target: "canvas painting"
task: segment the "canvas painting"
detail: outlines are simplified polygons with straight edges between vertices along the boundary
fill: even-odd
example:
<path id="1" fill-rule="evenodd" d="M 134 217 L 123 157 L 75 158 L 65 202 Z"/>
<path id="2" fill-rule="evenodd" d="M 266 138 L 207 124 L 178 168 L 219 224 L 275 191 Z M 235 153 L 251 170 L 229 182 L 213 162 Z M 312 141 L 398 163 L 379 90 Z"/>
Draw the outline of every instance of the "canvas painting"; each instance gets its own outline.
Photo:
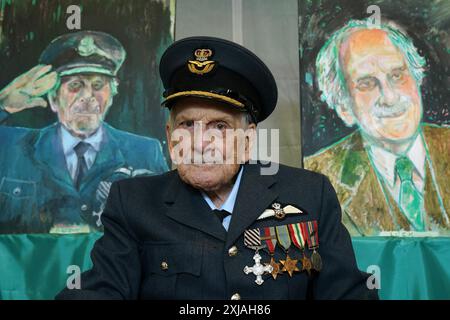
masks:
<path id="1" fill-rule="evenodd" d="M 57 234 L 102 232 L 103 227 L 101 218 L 112 182 L 135 176 L 160 174 L 168 170 L 169 166 L 163 147 L 165 143 L 164 127 L 167 114 L 160 104 L 162 89 L 158 75 L 158 62 L 163 51 L 173 40 L 174 1 L 121 0 L 103 1 L 97 0 L 65 1 L 10 0 L 0 2 L 0 223 L 0 233 L 53 233 Z"/>
<path id="2" fill-rule="evenodd" d="M 343 222 L 353 236 L 372 236 L 397 234 L 448 235 L 450 230 L 450 114 L 449 110 L 450 66 L 450 3 L 446 1 L 341 1 L 299 1 L 300 23 L 299 27 L 301 79 L 302 138 L 305 168 L 323 173 L 330 179 L 336 190 L 341 204 Z"/>

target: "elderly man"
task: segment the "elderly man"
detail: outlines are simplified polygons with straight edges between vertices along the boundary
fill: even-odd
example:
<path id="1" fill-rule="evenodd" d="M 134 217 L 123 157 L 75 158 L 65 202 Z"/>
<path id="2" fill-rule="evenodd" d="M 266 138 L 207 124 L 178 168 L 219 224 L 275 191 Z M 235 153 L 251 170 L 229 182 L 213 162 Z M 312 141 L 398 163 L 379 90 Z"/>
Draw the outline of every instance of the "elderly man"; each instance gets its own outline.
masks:
<path id="1" fill-rule="evenodd" d="M 257 123 L 268 117 L 275 107 L 277 98 L 277 88 L 272 74 L 260 59 L 248 50 L 232 42 L 210 37 L 191 37 L 176 42 L 165 51 L 160 64 L 161 77 L 166 89 L 164 103 L 170 110 L 167 132 L 172 160 L 178 164 L 178 169 L 162 175 L 124 180 L 113 184 L 104 215 L 105 234 L 95 245 L 92 254 L 93 268 L 81 276 L 81 290 L 64 289 L 57 297 L 63 299 L 96 298 L 119 299 L 335 299 L 343 298 L 364 299 L 378 296 L 377 292 L 369 290 L 366 285 L 367 276 L 357 269 L 349 234 L 341 223 L 340 207 L 330 182 L 323 175 L 281 165 L 275 175 L 261 175 L 261 164 L 249 164 L 249 152 Z M 230 135 L 234 136 L 230 144 L 226 141 Z M 242 147 L 243 152 L 237 152 L 238 147 Z M 242 134 L 233 135 L 239 129 Z"/>
<path id="2" fill-rule="evenodd" d="M 304 167 L 323 173 L 328 176 L 335 187 L 342 206 L 344 223 L 353 235 L 377 235 L 384 231 L 397 231 L 402 230 L 418 232 L 432 231 L 447 233 L 450 227 L 450 173 L 448 166 L 450 151 L 450 128 L 422 124 L 423 109 L 420 88 L 424 74 L 425 59 L 419 55 L 412 42 L 401 29 L 391 23 L 377 26 L 365 21 L 350 21 L 347 25 L 334 33 L 319 53 L 316 63 L 319 87 L 322 92 L 322 97 L 339 116 L 347 126 L 356 126 L 358 130 L 338 143 L 306 159 Z"/>
<path id="3" fill-rule="evenodd" d="M 155 174 L 167 171 L 167 166 L 158 140 L 135 135 L 118 130 L 105 123 L 104 119 L 113 102 L 113 98 L 118 89 L 117 73 L 125 58 L 125 50 L 116 39 L 106 33 L 87 31 L 59 36 L 41 53 L 40 64 L 16 79 L 0 93 L 0 104 L 2 117 L 30 108 L 47 106 L 47 101 L 42 96 L 47 95 L 50 107 L 58 115 L 58 122 L 42 129 L 29 129 L 0 127 L 0 137 L 2 141 L 0 148 L 0 233 L 75 233 L 102 230 L 101 216 L 111 183 L 116 180 L 142 174 Z"/>

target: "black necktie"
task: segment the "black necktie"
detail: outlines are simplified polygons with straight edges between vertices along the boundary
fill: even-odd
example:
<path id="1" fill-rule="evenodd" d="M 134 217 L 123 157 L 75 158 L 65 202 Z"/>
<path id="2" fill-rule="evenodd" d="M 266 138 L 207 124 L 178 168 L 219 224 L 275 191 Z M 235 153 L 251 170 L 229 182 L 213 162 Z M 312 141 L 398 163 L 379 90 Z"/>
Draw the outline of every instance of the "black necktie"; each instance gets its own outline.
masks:
<path id="1" fill-rule="evenodd" d="M 219 219 L 222 224 L 223 222 L 223 221 L 227 216 L 231 215 L 230 213 L 225 210 L 220 210 L 214 209 L 213 212 L 218 219 Z"/>
<path id="2" fill-rule="evenodd" d="M 77 156 L 77 168 L 76 170 L 74 182 L 76 189 L 79 189 L 81 182 L 85 176 L 88 170 L 84 155 L 91 145 L 87 143 L 82 141 L 81 140 L 74 148 L 74 150 Z"/>

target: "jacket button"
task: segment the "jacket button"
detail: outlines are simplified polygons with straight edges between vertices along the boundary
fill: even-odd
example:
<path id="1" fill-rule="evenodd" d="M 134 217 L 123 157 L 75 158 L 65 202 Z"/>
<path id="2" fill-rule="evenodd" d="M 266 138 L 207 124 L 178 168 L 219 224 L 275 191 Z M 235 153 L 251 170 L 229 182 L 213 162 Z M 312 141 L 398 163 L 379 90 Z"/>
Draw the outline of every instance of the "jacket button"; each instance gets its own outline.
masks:
<path id="1" fill-rule="evenodd" d="M 20 195 L 22 190 L 21 189 L 20 187 L 16 187 L 13 191 L 13 194 L 16 196 Z"/>
<path id="2" fill-rule="evenodd" d="M 161 263 L 161 269 L 165 271 L 168 270 L 168 263 L 164 261 Z"/>
<path id="3" fill-rule="evenodd" d="M 239 293 L 236 293 L 231 296 L 231 300 L 241 300 L 241 297 Z"/>
<path id="4" fill-rule="evenodd" d="M 231 257 L 236 256 L 238 252 L 238 250 L 236 246 L 232 246 L 228 251 L 228 255 Z"/>
<path id="5" fill-rule="evenodd" d="M 84 204 L 81 206 L 81 210 L 83 211 L 87 211 L 88 207 L 86 204 Z"/>

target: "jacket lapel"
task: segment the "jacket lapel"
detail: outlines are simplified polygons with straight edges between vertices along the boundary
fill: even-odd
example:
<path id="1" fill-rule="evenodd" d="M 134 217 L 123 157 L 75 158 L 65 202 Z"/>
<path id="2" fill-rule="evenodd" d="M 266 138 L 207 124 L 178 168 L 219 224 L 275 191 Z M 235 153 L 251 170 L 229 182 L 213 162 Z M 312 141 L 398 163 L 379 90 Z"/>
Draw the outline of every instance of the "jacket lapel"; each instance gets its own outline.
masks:
<path id="1" fill-rule="evenodd" d="M 171 180 L 168 184 L 164 202 L 169 206 L 169 207 L 165 214 L 170 218 L 180 223 L 208 234 L 220 240 L 225 241 L 226 237 L 226 231 L 212 213 L 210 208 L 202 197 L 200 192 L 182 181 L 179 177 L 178 173 L 176 170 L 171 173 L 172 175 Z"/>
<path id="2" fill-rule="evenodd" d="M 72 180 L 68 171 L 60 137 L 58 133 L 58 124 L 55 124 L 40 130 L 36 140 L 33 144 L 32 151 L 33 155 L 32 158 L 36 160 L 43 169 L 43 171 L 54 177 L 54 179 L 64 185 L 65 185 L 65 190 L 70 190 L 75 191 Z"/>
<path id="3" fill-rule="evenodd" d="M 425 204 L 427 212 L 435 222 L 436 222 L 442 227 L 448 228 L 450 225 L 450 169 L 448 156 L 450 153 L 450 130 L 447 128 L 441 128 L 430 126 L 422 126 L 424 141 L 430 161 L 427 165 L 425 188 Z M 434 183 L 436 180 L 436 186 Z M 440 194 L 440 200 L 438 196 Z"/>
<path id="4" fill-rule="evenodd" d="M 362 138 L 360 134 L 355 134 L 349 142 L 350 144 L 348 148 L 343 162 L 344 164 L 338 184 L 337 192 L 340 196 L 341 203 L 345 216 L 361 235 L 369 235 L 382 230 L 394 230 L 395 223 L 390 209 L 382 190 L 382 186 L 370 161 L 362 142 Z"/>
<path id="5" fill-rule="evenodd" d="M 361 185 L 361 189 L 359 195 L 352 203 L 353 207 L 348 210 L 353 212 L 354 217 L 358 211 L 358 208 L 369 208 L 364 215 L 360 215 L 358 223 L 362 226 L 361 230 L 364 230 L 364 235 L 375 235 L 381 231 L 404 230 L 410 230 L 410 223 L 402 213 L 393 197 L 392 197 L 383 180 L 377 176 L 374 167 L 370 164 L 370 169 L 366 177 Z"/>
<path id="6" fill-rule="evenodd" d="M 246 164 L 244 168 L 231 220 L 229 229 L 227 234 L 226 247 L 230 246 L 243 234 L 244 230 L 252 224 L 258 217 L 278 196 L 278 194 L 272 186 L 276 183 L 274 176 L 268 175 L 261 175 L 260 172 L 261 164 L 250 165 L 252 164 Z"/>
<path id="7" fill-rule="evenodd" d="M 370 235 L 377 231 L 386 230 L 410 230 L 410 224 L 400 210 L 396 202 L 387 189 L 383 194 L 383 182 L 378 177 L 368 157 L 367 152 L 364 151 L 357 162 L 356 167 L 364 167 L 368 170 L 359 171 L 360 182 L 357 188 L 353 189 L 344 183 L 340 184 L 340 193 L 344 194 L 349 193 L 348 201 L 343 204 L 345 213 L 363 235 Z M 442 227 L 448 225 L 448 212 L 450 212 L 450 190 L 448 182 L 450 179 L 446 158 L 442 158 L 442 154 L 449 154 L 450 150 L 448 143 L 449 139 L 445 139 L 436 127 L 422 126 L 424 142 L 427 148 L 431 163 L 426 165 L 425 191 L 424 195 L 426 210 L 431 219 Z M 444 208 L 447 214 L 442 210 L 437 197 L 437 192 L 434 186 L 433 174 L 443 200 Z M 364 149 L 361 144 L 358 148 L 359 143 L 356 143 L 354 148 L 349 148 L 348 155 L 353 152 L 358 152 Z M 346 171 L 344 166 L 340 181 L 345 182 L 344 173 Z M 344 163 L 353 163 L 347 159 Z M 364 208 L 363 212 L 360 208 Z"/>

